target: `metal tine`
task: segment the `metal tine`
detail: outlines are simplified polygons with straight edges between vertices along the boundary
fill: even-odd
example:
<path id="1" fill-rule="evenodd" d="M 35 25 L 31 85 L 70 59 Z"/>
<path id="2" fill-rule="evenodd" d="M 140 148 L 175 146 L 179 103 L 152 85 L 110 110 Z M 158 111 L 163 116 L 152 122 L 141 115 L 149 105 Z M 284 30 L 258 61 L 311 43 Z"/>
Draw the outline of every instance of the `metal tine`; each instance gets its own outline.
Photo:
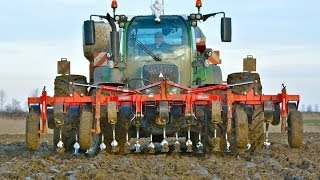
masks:
<path id="1" fill-rule="evenodd" d="M 199 141 L 196 146 L 197 148 L 197 154 L 203 154 L 203 145 L 201 141 L 201 131 L 200 129 L 199 136 Z"/>
<path id="2" fill-rule="evenodd" d="M 115 124 L 112 124 L 112 128 L 113 140 L 111 143 L 112 151 L 112 153 L 116 153 L 119 152 L 118 143 L 116 139 L 115 130 Z"/>
<path id="3" fill-rule="evenodd" d="M 126 140 L 124 148 L 125 154 L 129 154 L 131 152 L 130 147 L 131 149 L 131 145 L 129 141 L 129 137 L 128 132 L 129 126 L 130 125 L 126 124 Z"/>
<path id="4" fill-rule="evenodd" d="M 104 142 L 104 134 L 102 134 L 101 141 L 101 143 L 99 147 L 100 149 L 100 151 L 104 151 L 106 148 L 106 144 Z"/>
<path id="5" fill-rule="evenodd" d="M 155 152 L 155 146 L 153 142 L 153 135 L 151 132 L 150 137 L 150 141 L 148 145 L 149 154 L 154 154 Z"/>
<path id="6" fill-rule="evenodd" d="M 163 142 L 162 140 L 161 145 L 162 147 L 161 152 L 165 153 L 169 152 L 169 145 L 167 140 L 165 139 L 167 138 L 166 135 L 166 126 L 164 126 L 163 129 Z"/>
<path id="7" fill-rule="evenodd" d="M 176 131 L 176 140 L 174 144 L 174 148 L 173 152 L 176 153 L 180 153 L 181 152 L 180 143 L 178 140 L 179 136 L 178 138 L 178 131 Z"/>
<path id="8" fill-rule="evenodd" d="M 136 140 L 137 138 L 135 145 L 134 144 L 135 148 L 135 152 L 137 153 L 140 153 L 141 151 L 140 147 L 141 148 L 140 142 L 139 139 L 140 141 L 139 132 L 139 128 L 137 125 L 136 129 L 137 133 L 136 134 Z"/>
<path id="9" fill-rule="evenodd" d="M 56 152 L 57 151 L 59 153 L 64 153 L 65 152 L 64 143 L 62 141 L 62 134 L 61 125 L 59 128 L 59 141 L 56 146 L 57 146 Z"/>
<path id="10" fill-rule="evenodd" d="M 191 124 L 188 129 L 188 135 L 186 143 L 187 149 L 186 153 L 187 152 L 193 152 L 193 149 L 192 144 L 193 144 L 191 140 Z"/>
<path id="11" fill-rule="evenodd" d="M 73 144 L 74 152 L 73 154 L 77 156 L 78 154 L 79 156 L 79 152 L 80 146 L 78 142 L 78 135 L 79 134 L 75 133 L 75 139 L 76 141 L 74 145 Z"/>
<path id="12" fill-rule="evenodd" d="M 271 144 L 269 141 L 268 137 L 269 129 L 269 123 L 266 123 L 266 127 L 265 140 L 264 145 L 268 148 Z"/>
<path id="13" fill-rule="evenodd" d="M 226 141 L 226 151 L 224 152 L 229 153 L 231 152 L 230 149 L 230 142 L 228 140 L 228 136 L 227 131 L 225 135 Z"/>

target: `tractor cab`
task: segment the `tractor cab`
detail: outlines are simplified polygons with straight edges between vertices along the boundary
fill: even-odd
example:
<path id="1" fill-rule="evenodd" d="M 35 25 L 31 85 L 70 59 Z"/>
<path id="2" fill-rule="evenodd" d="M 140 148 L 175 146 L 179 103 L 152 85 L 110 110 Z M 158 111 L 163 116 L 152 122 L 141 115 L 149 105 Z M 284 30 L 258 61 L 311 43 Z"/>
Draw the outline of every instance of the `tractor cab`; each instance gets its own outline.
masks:
<path id="1" fill-rule="evenodd" d="M 186 85 L 190 85 L 190 71 L 192 55 L 192 43 L 193 41 L 190 34 L 190 25 L 188 25 L 186 20 L 182 16 L 172 15 L 163 15 L 161 18 L 161 22 L 157 22 L 154 20 L 154 16 L 136 16 L 129 22 L 127 28 L 124 29 L 124 41 L 122 47 L 123 48 L 124 60 L 126 64 L 126 71 L 126 76 L 140 80 L 134 82 L 130 82 L 129 85 L 134 88 L 141 87 L 149 83 L 158 82 L 162 78 L 166 78 L 176 83 L 180 83 Z"/>

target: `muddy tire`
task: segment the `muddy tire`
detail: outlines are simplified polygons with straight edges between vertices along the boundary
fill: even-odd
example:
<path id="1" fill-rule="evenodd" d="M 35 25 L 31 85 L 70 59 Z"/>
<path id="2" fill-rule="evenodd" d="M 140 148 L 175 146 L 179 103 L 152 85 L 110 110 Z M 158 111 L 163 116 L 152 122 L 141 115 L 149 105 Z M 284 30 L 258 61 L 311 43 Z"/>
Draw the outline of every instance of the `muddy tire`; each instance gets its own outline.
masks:
<path id="1" fill-rule="evenodd" d="M 239 72 L 241 73 L 233 73 L 228 75 L 227 82 L 228 84 L 232 84 L 244 82 L 253 81 L 257 81 L 256 86 L 256 90 L 255 92 L 259 94 L 262 94 L 262 87 L 260 79 L 260 75 L 257 73 L 243 72 Z M 232 88 L 232 92 L 236 94 L 243 94 L 247 89 L 250 85 L 251 84 L 246 84 L 248 85 L 241 85 L 235 86 Z"/>
<path id="2" fill-rule="evenodd" d="M 85 84 L 87 83 L 86 77 L 81 75 L 60 75 L 62 76 L 58 76 L 55 78 L 54 91 L 54 95 L 57 96 L 69 96 L 73 91 L 78 93 L 79 95 L 84 94 L 82 95 L 87 95 L 87 87 L 79 86 L 74 86 L 74 89 L 70 88 L 73 86 L 70 86 L 70 82 L 75 82 Z"/>
<path id="3" fill-rule="evenodd" d="M 40 119 L 39 110 L 35 110 L 31 108 L 30 107 L 30 111 L 26 119 L 26 146 L 28 150 L 34 151 L 39 149 L 40 145 L 40 132 L 39 134 L 40 126 Z"/>
<path id="4" fill-rule="evenodd" d="M 74 89 L 70 89 L 70 82 L 74 82 L 86 84 L 87 83 L 86 78 L 85 76 L 77 75 L 60 75 L 62 76 L 58 76 L 55 78 L 54 89 L 54 96 L 64 97 L 69 96 L 72 91 L 73 91 L 77 92 L 80 96 L 80 94 L 87 95 L 87 89 L 86 87 L 78 86 L 74 86 Z M 61 128 L 62 140 L 66 151 L 69 151 L 73 149 L 73 145 L 75 142 L 75 136 L 77 132 L 78 126 L 77 122 L 78 122 L 79 117 L 72 117 L 78 120 L 73 122 L 76 122 L 74 123 L 66 123 L 62 125 L 58 125 L 54 124 L 53 133 L 53 138 L 55 148 L 60 139 L 60 130 Z M 55 112 L 53 118 L 55 119 L 57 115 L 58 117 L 64 119 L 64 122 L 70 122 L 72 118 L 71 118 L 69 113 L 59 113 Z"/>
<path id="5" fill-rule="evenodd" d="M 82 111 L 80 116 L 79 133 L 79 140 L 80 148 L 85 151 L 86 150 L 88 150 L 93 144 L 93 134 L 92 130 L 93 126 L 93 114 L 91 110 L 92 109 L 85 106 Z"/>
<path id="6" fill-rule="evenodd" d="M 236 104 L 234 105 L 233 114 L 233 120 L 234 138 L 233 145 L 237 150 L 245 149 L 248 142 L 248 136 L 249 132 L 248 125 L 248 117 L 245 109 L 243 105 L 244 104 Z"/>
<path id="7" fill-rule="evenodd" d="M 293 148 L 301 148 L 303 145 L 302 139 L 303 133 L 303 128 L 302 117 L 301 112 L 297 111 L 291 111 L 288 116 L 288 142 L 290 147 Z"/>
<path id="8" fill-rule="evenodd" d="M 249 141 L 251 145 L 251 146 L 250 150 L 253 152 L 263 149 L 264 143 L 264 115 L 263 110 L 261 105 L 256 105 L 255 107 L 251 108 L 250 107 L 249 113 L 247 109 L 248 116 L 249 130 Z"/>

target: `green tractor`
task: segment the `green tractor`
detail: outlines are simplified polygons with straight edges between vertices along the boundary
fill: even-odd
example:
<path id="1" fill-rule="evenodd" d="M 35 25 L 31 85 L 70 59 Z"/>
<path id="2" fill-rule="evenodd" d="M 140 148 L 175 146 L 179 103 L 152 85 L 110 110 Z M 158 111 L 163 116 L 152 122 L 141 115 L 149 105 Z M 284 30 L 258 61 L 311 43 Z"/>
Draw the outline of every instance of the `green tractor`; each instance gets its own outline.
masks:
<path id="1" fill-rule="evenodd" d="M 251 57 L 246 58 L 244 62 L 244 72 L 230 74 L 227 79 L 227 83 L 223 82 L 220 64 L 219 52 L 206 47 L 206 38 L 201 30 L 197 25 L 200 21 L 204 22 L 218 15 L 222 15 L 221 22 L 221 42 L 231 42 L 231 18 L 226 17 L 224 12 L 201 14 L 202 3 L 198 0 L 196 4 L 198 11 L 187 16 L 181 15 L 163 15 L 163 5 L 157 1 L 151 6 L 153 14 L 149 15 L 129 17 L 116 14 L 117 2 L 112 0 L 113 15 L 91 15 L 89 20 L 85 21 L 83 27 L 83 40 L 84 54 L 90 64 L 90 74 L 88 83 L 85 76 L 70 74 L 70 63 L 64 59 L 58 63 L 58 73 L 63 74 L 55 78 L 55 93 L 54 97 L 47 96 L 45 89 L 40 98 L 29 98 L 30 113 L 27 119 L 27 147 L 32 150 L 39 148 L 39 133 L 46 133 L 46 120 L 49 128 L 54 129 L 54 142 L 59 152 L 73 149 L 77 155 L 79 149 L 89 154 L 95 154 L 98 149 L 114 153 L 147 152 L 151 153 L 160 152 L 194 152 L 198 154 L 231 151 L 238 153 L 247 150 L 254 151 L 270 144 L 268 140 L 268 124 L 279 125 L 282 116 L 283 131 L 287 129 L 286 124 L 288 119 L 288 140 L 290 146 L 296 148 L 302 146 L 302 136 L 301 115 L 297 110 L 299 95 L 287 95 L 284 87 L 280 95 L 262 95 L 262 88 L 259 74 L 255 72 L 255 59 Z M 142 142 L 142 137 L 147 139 L 146 146 Z M 108 22 L 92 20 L 96 17 Z M 38 115 L 41 115 L 42 127 L 38 124 L 40 120 Z M 264 130 L 264 123 L 266 123 L 266 134 Z"/>

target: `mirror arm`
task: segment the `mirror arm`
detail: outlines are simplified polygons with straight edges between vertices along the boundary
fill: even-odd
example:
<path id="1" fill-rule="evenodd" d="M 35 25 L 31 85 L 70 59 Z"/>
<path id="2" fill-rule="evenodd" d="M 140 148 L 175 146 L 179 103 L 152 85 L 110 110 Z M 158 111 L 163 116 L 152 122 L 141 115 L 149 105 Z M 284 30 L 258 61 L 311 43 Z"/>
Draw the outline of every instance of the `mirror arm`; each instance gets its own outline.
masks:
<path id="1" fill-rule="evenodd" d="M 206 21 L 209 17 L 213 17 L 218 14 L 223 14 L 223 17 L 225 17 L 225 12 L 215 12 L 217 13 L 212 13 L 204 15 L 203 16 L 203 21 Z"/>

